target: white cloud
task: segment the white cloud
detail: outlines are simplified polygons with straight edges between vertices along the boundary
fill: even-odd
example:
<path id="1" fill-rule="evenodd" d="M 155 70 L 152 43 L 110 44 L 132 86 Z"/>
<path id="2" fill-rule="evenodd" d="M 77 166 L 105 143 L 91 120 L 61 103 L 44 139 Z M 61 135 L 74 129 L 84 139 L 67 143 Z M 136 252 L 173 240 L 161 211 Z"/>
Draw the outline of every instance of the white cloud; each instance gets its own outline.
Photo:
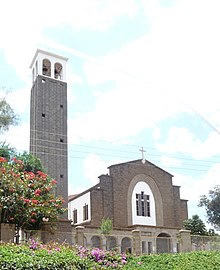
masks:
<path id="1" fill-rule="evenodd" d="M 187 154 L 191 155 L 193 158 L 198 159 L 203 159 L 212 157 L 219 154 L 220 152 L 220 148 L 219 141 L 220 135 L 216 132 L 210 132 L 207 138 L 203 141 L 200 139 L 194 134 L 186 128 L 173 127 L 169 130 L 168 134 L 167 139 L 163 144 L 157 144 L 157 149 L 168 154 L 179 154 L 177 153 Z"/>
<path id="2" fill-rule="evenodd" d="M 159 127 L 155 127 L 152 133 L 152 138 L 156 141 L 160 139 L 161 137 L 161 131 Z"/>
<path id="3" fill-rule="evenodd" d="M 61 7 L 58 1 L 43 4 L 43 9 L 40 1 L 33 11 L 32 5 L 24 0 L 16 4 L 12 10 L 9 3 L 5 2 L 2 10 L 11 10 L 12 21 L 8 20 L 8 12 L 3 12 L 1 19 L 3 25 L 6 20 L 8 25 L 2 31 L 3 41 L 0 46 L 4 50 L 7 61 L 13 66 L 23 80 L 30 83 L 30 75 L 27 71 L 37 44 L 43 44 L 49 49 L 57 46 L 45 38 L 43 32 L 46 27 L 57 27 L 58 30 L 65 25 L 73 29 L 105 29 L 115 24 L 115 19 L 124 16 L 133 16 L 137 13 L 139 8 L 145 7 L 146 18 L 150 23 L 150 29 L 145 35 L 122 46 L 119 50 L 99 58 L 99 64 L 93 62 L 97 60 L 78 51 L 78 56 L 92 60 L 84 65 L 85 74 L 89 83 L 103 83 L 109 80 L 114 80 L 116 87 L 111 93 L 107 93 L 106 98 L 102 97 L 97 102 L 97 107 L 96 111 L 80 117 L 79 121 L 83 124 L 83 120 L 87 124 L 97 118 L 98 127 L 102 126 L 105 120 L 110 125 L 108 112 L 100 118 L 101 108 L 112 108 L 110 104 L 114 107 L 113 118 L 119 122 L 113 126 L 118 130 L 119 136 L 124 136 L 120 122 L 125 121 L 125 117 L 118 117 L 119 113 L 136 120 L 132 131 L 129 123 L 125 123 L 126 133 L 131 136 L 137 134 L 144 128 L 179 112 L 189 110 L 186 106 L 175 101 L 176 96 L 206 116 L 212 112 L 212 119 L 217 119 L 218 97 L 218 90 L 220 86 L 218 78 L 218 64 L 220 60 L 219 46 L 220 42 L 217 33 L 220 19 L 216 11 L 220 4 L 214 0 L 208 7 L 206 1 L 200 1 L 190 5 L 190 10 L 186 1 L 179 1 L 171 8 L 162 8 L 157 0 L 153 2 L 147 1 L 139 5 L 134 1 L 127 1 L 123 0 L 115 2 L 109 1 L 104 2 L 100 0 L 92 1 L 63 1 Z M 77 75 L 70 77 L 73 82 L 83 83 L 81 76 Z M 145 114 L 146 118 L 151 114 L 151 120 L 147 119 L 147 123 L 143 124 L 144 120 L 139 118 Z M 120 106 L 116 103 L 119 98 L 123 99 Z M 25 9 L 25 15 L 21 16 L 23 6 Z M 61 45 L 58 49 L 66 51 Z M 16 40 L 16 50 L 13 48 Z M 73 55 L 77 53 L 72 49 Z M 207 19 L 203 20 L 206 13 Z M 9 32 L 14 34 L 8 35 Z"/>
<path id="4" fill-rule="evenodd" d="M 30 128 L 29 123 L 21 123 L 19 126 L 11 127 L 7 133 L 1 134 L 0 139 L 2 141 L 6 141 L 6 143 L 9 143 L 11 147 L 15 148 L 18 152 L 29 151 L 29 146 Z"/>
<path id="5" fill-rule="evenodd" d="M 209 190 L 213 190 L 213 188 L 217 185 L 219 185 L 219 177 L 220 163 L 216 163 L 202 176 L 198 178 L 181 174 L 175 173 L 173 180 L 174 185 L 180 185 L 181 187 L 181 197 L 185 199 L 188 199 L 190 203 L 194 203 L 198 204 L 201 195 L 208 195 Z"/>
<path id="6" fill-rule="evenodd" d="M 162 156 L 160 159 L 161 163 L 161 167 L 163 168 L 167 168 L 171 167 L 172 168 L 173 166 L 176 167 L 178 166 L 179 167 L 181 166 L 182 162 L 179 158 L 168 157 L 166 156 Z"/>
<path id="7" fill-rule="evenodd" d="M 40 0 L 34 6 L 30 1 L 24 0 L 11 4 L 10 1 L 2 3 L 1 10 L 0 24 L 3 26 L 1 30 L 1 41 L 0 48 L 4 51 L 5 57 L 7 62 L 14 67 L 19 77 L 28 83 L 30 74 L 28 74 L 27 70 L 36 49 L 39 45 L 47 46 L 44 42 L 44 30 L 48 28 L 57 29 L 62 29 L 62 27 L 70 27 L 70 29 L 80 30 L 85 28 L 93 31 L 98 30 L 106 30 L 113 25 L 116 18 L 123 16 L 133 16 L 137 11 L 137 6 L 134 0 L 120 0 L 116 2 L 99 0 L 92 1 L 86 0 L 80 1 L 76 1 L 63 0 L 62 2 L 55 0 L 53 2 Z M 47 49 L 50 50 L 49 46 Z"/>
<path id="8" fill-rule="evenodd" d="M 88 155 L 83 162 L 83 169 L 85 178 L 93 185 L 98 183 L 99 181 L 98 177 L 103 174 L 107 174 L 108 173 L 108 169 L 107 168 L 109 165 L 109 163 L 101 159 L 100 156 L 91 153 L 91 154 Z"/>
<path id="9" fill-rule="evenodd" d="M 68 183 L 68 195 L 73 195 L 78 194 L 84 191 L 85 191 L 85 187 L 82 187 L 78 185 L 77 187 L 74 182 L 73 184 L 70 180 Z"/>
<path id="10" fill-rule="evenodd" d="M 30 102 L 30 94 L 31 88 L 29 89 L 28 90 L 26 86 L 25 88 L 20 89 L 16 91 L 13 91 L 8 94 L 6 98 L 7 102 L 10 104 L 14 111 L 18 113 L 19 114 L 23 114 L 21 113 L 28 112 L 29 114 Z"/>

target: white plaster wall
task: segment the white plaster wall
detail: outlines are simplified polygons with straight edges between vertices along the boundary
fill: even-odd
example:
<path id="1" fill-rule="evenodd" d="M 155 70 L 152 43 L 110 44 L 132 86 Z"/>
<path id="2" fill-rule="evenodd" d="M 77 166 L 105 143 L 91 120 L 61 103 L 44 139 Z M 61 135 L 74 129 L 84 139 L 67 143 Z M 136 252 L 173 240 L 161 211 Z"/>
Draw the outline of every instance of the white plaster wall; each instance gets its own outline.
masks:
<path id="1" fill-rule="evenodd" d="M 77 209 L 77 224 L 80 223 L 84 222 L 83 219 L 83 206 L 86 204 L 88 204 L 88 220 L 91 220 L 90 197 L 90 192 L 87 193 L 75 199 L 70 202 L 69 201 L 68 208 L 68 218 L 71 220 L 73 220 L 73 210 L 76 209 Z"/>
<path id="2" fill-rule="evenodd" d="M 152 192 L 150 188 L 147 183 L 141 181 L 136 184 L 132 193 L 132 224 L 145 225 L 152 225 L 156 226 L 156 221 L 155 204 L 155 200 Z M 137 216 L 136 211 L 136 195 L 137 193 L 140 194 L 142 190 L 145 193 L 143 194 L 150 195 L 150 217 L 146 216 Z"/>

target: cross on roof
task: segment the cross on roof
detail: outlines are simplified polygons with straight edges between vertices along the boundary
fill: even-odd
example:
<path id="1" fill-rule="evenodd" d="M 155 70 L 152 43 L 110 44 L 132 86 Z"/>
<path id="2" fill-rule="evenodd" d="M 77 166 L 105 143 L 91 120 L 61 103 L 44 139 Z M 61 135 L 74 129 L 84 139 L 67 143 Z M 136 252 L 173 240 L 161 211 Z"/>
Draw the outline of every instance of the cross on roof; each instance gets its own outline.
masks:
<path id="1" fill-rule="evenodd" d="M 141 147 L 142 148 L 138 150 L 142 153 L 142 163 L 145 163 L 144 152 L 145 152 L 147 151 L 143 149 L 145 148 Z"/>

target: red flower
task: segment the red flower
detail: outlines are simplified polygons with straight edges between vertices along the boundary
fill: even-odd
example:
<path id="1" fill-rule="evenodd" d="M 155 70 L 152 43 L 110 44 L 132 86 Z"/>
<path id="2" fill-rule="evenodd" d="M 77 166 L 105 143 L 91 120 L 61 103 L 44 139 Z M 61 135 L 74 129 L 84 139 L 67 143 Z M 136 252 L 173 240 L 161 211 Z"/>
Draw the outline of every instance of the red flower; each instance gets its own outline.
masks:
<path id="1" fill-rule="evenodd" d="M 57 184 L 57 181 L 53 179 L 51 182 L 54 184 Z"/>
<path id="2" fill-rule="evenodd" d="M 7 162 L 7 159 L 3 157 L 0 157 L 0 162 Z"/>
<path id="3" fill-rule="evenodd" d="M 35 199 L 33 199 L 30 201 L 34 204 L 38 204 L 39 201 Z"/>
<path id="4" fill-rule="evenodd" d="M 6 169 L 4 168 L 0 168 L 0 169 L 4 174 L 6 171 Z"/>
<path id="5" fill-rule="evenodd" d="M 28 199 L 24 199 L 25 200 L 23 201 L 27 203 L 31 201 Z"/>
<path id="6" fill-rule="evenodd" d="M 48 175 L 40 171 L 37 171 L 37 174 L 43 178 L 46 178 L 47 176 Z"/>
<path id="7" fill-rule="evenodd" d="M 14 157 L 15 158 L 12 158 L 13 161 L 18 164 L 22 164 L 24 163 L 20 160 Z"/>
<path id="8" fill-rule="evenodd" d="M 41 191 L 42 190 L 38 189 L 34 191 L 34 193 L 36 196 L 40 196 L 41 192 Z"/>
<path id="9" fill-rule="evenodd" d="M 35 176 L 36 175 L 32 172 L 28 172 L 27 176 L 28 174 L 28 177 L 29 181 L 30 180 L 34 178 Z"/>

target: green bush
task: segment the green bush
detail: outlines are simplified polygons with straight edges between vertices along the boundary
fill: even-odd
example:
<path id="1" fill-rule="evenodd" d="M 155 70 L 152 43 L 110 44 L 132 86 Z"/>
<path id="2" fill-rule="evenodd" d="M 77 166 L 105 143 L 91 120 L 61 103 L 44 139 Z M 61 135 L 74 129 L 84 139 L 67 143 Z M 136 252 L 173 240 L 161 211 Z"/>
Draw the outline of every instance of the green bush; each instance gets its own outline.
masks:
<path id="1" fill-rule="evenodd" d="M 28 245 L 0 244 L 0 270 L 4 269 L 13 270 L 11 269 L 22 270 L 38 269 L 43 270 L 64 270 L 79 269 L 86 270 L 111 269 L 126 269 L 165 270 L 209 270 L 220 269 L 220 252 L 216 251 L 200 251 L 187 253 L 171 254 L 149 255 L 143 255 L 138 257 L 131 255 L 128 256 L 111 251 L 104 251 L 96 248 L 92 249 L 88 249 L 81 247 L 64 245 L 60 245 L 53 243 L 47 245 L 43 245 L 33 240 Z"/>
<path id="2" fill-rule="evenodd" d="M 209 270 L 220 269 L 220 251 L 196 251 L 194 252 L 186 253 L 170 254 L 148 255 L 136 257 L 131 256 L 127 263 L 123 269 L 131 269 L 160 270 Z"/>
<path id="3" fill-rule="evenodd" d="M 81 258 L 69 247 L 62 246 L 58 247 L 54 245 L 53 247 L 49 246 L 40 246 L 40 248 L 31 248 L 27 246 L 18 246 L 10 244 L 0 245 L 0 269 L 5 269 L 28 270 L 32 269 L 51 270 L 58 270 L 62 269 L 66 270 L 75 269 L 92 269 L 95 263 L 85 258 Z"/>

